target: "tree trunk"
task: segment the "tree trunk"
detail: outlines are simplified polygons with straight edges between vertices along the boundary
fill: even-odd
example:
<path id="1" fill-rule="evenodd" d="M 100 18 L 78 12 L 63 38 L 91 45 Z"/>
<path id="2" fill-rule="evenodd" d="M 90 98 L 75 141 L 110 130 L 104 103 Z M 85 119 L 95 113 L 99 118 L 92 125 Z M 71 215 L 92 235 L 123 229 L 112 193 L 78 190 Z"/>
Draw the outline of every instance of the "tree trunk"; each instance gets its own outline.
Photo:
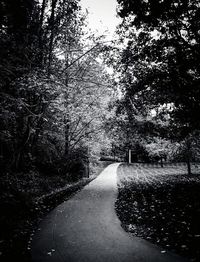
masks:
<path id="1" fill-rule="evenodd" d="M 186 142 L 186 151 L 187 149 L 186 154 L 186 159 L 187 167 L 188 175 L 191 175 L 191 146 L 190 139 L 187 139 Z"/>
<path id="2" fill-rule="evenodd" d="M 44 61 L 43 60 L 44 54 L 43 39 L 44 41 L 43 36 L 43 30 L 44 16 L 47 0 L 43 0 L 42 3 L 41 11 L 40 15 L 39 28 L 38 36 L 39 42 L 39 62 L 42 67 Z"/>
<path id="3" fill-rule="evenodd" d="M 17 149 L 14 155 L 14 158 L 11 165 L 15 170 L 19 170 L 20 168 L 24 166 L 25 163 L 23 163 L 23 158 L 25 151 L 24 153 L 25 148 L 28 143 L 30 139 L 31 133 L 29 116 L 27 119 L 25 134 L 24 132 L 23 138 L 21 142 L 21 144 Z"/>
<path id="4" fill-rule="evenodd" d="M 163 168 L 163 158 L 161 156 L 161 168 Z"/>
<path id="5" fill-rule="evenodd" d="M 69 153 L 69 128 L 68 115 L 66 115 L 65 118 L 65 155 L 67 156 Z"/>
<path id="6" fill-rule="evenodd" d="M 191 163 L 189 157 L 187 160 L 187 167 L 188 175 L 191 175 Z"/>
<path id="7" fill-rule="evenodd" d="M 69 148 L 70 144 L 69 137 L 70 123 L 69 119 L 68 102 L 68 95 L 69 75 L 68 69 L 69 61 L 69 54 L 70 46 L 68 42 L 68 44 L 65 53 L 65 66 L 66 70 L 65 77 L 65 85 L 66 89 L 65 94 L 65 110 L 66 108 L 65 117 L 65 155 L 68 155 L 69 153 Z M 67 38 L 66 41 L 67 43 Z"/>
<path id="8" fill-rule="evenodd" d="M 50 76 L 51 70 L 52 59 L 53 47 L 54 35 L 55 27 L 54 29 L 55 25 L 55 12 L 57 1 L 58 0 L 52 0 L 51 6 L 51 10 L 50 23 L 49 21 L 50 25 L 51 34 L 50 32 L 49 50 L 49 53 L 48 58 L 49 56 L 48 67 L 48 72 Z"/>

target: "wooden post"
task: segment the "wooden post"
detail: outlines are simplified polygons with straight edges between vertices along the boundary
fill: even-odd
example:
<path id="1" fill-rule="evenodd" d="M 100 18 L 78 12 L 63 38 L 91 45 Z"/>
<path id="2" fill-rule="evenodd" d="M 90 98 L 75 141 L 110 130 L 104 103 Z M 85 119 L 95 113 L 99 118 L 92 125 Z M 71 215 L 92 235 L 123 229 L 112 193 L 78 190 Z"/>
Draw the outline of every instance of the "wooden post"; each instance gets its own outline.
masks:
<path id="1" fill-rule="evenodd" d="M 129 164 L 131 164 L 131 150 L 129 148 Z"/>

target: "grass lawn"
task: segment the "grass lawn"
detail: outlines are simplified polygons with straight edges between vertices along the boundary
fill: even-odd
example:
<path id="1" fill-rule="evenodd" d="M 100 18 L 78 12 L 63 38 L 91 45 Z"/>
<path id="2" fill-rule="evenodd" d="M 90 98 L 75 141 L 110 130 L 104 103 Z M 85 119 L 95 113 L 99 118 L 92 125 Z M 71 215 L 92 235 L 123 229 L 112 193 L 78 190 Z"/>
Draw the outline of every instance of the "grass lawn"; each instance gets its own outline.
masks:
<path id="1" fill-rule="evenodd" d="M 122 164 L 118 169 L 118 187 L 119 191 L 118 198 L 116 202 L 116 208 L 117 214 L 121 221 L 124 229 L 134 235 L 145 239 L 163 247 L 163 250 L 170 250 L 189 258 L 193 261 L 200 261 L 200 175 L 200 171 L 199 167 L 193 168 L 193 175 L 189 176 L 186 173 L 186 166 L 179 166 L 175 165 L 162 168 L 139 164 Z"/>

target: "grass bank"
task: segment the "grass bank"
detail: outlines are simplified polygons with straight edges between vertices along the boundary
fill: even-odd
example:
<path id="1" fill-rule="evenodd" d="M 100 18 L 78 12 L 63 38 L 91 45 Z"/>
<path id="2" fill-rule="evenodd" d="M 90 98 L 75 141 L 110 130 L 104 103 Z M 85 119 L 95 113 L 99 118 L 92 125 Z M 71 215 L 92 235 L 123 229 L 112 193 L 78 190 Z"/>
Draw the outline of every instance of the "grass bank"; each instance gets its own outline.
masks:
<path id="1" fill-rule="evenodd" d="M 198 169 L 195 175 L 188 176 L 185 172 L 185 167 L 179 167 L 177 166 L 164 168 L 122 164 L 118 169 L 118 183 L 119 191 L 118 198 L 116 202 L 116 210 L 124 229 L 134 235 L 145 239 L 163 247 L 163 252 L 170 250 L 191 259 L 191 261 L 200 261 L 200 200 L 200 177 Z"/>

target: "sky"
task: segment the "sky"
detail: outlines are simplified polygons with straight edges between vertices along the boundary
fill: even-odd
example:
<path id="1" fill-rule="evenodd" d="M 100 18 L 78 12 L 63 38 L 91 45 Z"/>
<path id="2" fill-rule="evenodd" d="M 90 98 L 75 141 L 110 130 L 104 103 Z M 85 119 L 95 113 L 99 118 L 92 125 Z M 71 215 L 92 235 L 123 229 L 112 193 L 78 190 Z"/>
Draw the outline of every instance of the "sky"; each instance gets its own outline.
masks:
<path id="1" fill-rule="evenodd" d="M 94 31 L 99 31 L 100 34 L 104 33 L 105 30 L 108 30 L 108 36 L 112 36 L 118 23 L 119 23 L 120 19 L 116 17 L 116 14 L 117 0 L 81 0 L 80 2 L 83 9 L 87 9 L 89 14 L 88 15 L 88 23 L 90 28 Z"/>

